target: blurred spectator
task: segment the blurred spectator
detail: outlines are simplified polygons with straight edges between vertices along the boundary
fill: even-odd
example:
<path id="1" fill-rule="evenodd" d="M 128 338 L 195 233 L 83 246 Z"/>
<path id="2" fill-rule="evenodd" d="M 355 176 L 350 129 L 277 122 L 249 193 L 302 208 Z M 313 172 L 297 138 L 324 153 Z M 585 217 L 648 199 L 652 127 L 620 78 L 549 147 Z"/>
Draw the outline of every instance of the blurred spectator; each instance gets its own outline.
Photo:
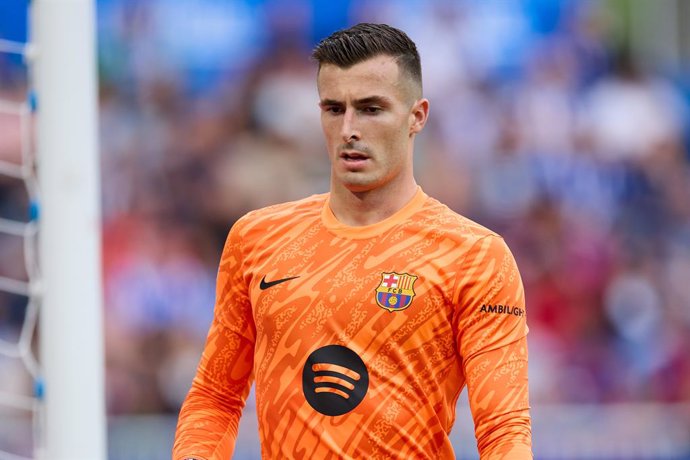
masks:
<path id="1" fill-rule="evenodd" d="M 599 157 L 608 160 L 637 160 L 649 155 L 659 145 L 669 140 L 682 137 L 685 122 L 684 103 L 679 93 L 669 81 L 658 76 L 645 74 L 627 53 L 623 52 L 616 56 L 612 73 L 599 80 L 588 92 L 583 121 L 585 128 L 591 137 L 592 147 Z"/>

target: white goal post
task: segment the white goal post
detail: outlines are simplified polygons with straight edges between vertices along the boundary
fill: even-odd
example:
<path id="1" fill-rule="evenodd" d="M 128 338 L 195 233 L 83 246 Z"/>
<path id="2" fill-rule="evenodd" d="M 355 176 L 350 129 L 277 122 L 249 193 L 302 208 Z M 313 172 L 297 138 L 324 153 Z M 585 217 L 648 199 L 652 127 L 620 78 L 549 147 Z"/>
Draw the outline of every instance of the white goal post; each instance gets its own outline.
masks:
<path id="1" fill-rule="evenodd" d="M 106 425 L 104 387 L 104 353 L 102 313 L 100 178 L 97 120 L 97 80 L 95 34 L 95 0 L 33 0 L 32 5 L 30 33 L 35 44 L 35 83 L 37 102 L 37 157 L 40 203 L 39 232 L 39 265 L 42 276 L 42 303 L 40 315 L 40 361 L 43 372 L 44 404 L 39 457 L 52 460 L 97 460 L 106 458 Z"/>

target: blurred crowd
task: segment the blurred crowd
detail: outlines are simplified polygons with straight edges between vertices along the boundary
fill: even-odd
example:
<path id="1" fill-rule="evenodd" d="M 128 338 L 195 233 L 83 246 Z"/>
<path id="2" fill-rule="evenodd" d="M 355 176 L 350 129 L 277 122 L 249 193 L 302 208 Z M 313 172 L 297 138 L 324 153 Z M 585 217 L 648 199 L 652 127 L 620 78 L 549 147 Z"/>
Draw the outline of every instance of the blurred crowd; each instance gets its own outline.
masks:
<path id="1" fill-rule="evenodd" d="M 106 352 L 108 405 L 110 413 L 176 412 L 190 384 L 212 315 L 217 262 L 231 224 L 250 209 L 327 191 L 329 165 L 320 129 L 314 65 L 308 57 L 314 44 L 333 30 L 361 21 L 390 23 L 407 31 L 421 49 L 425 94 L 431 101 L 430 120 L 416 147 L 416 175 L 421 188 L 457 211 L 502 234 L 516 255 L 526 289 L 529 327 L 531 396 L 533 404 L 559 402 L 690 401 L 690 147 L 689 74 L 675 74 L 638 58 L 615 36 L 615 22 L 603 2 L 547 1 L 486 2 L 476 1 L 225 1 L 105 0 L 98 2 Z M 2 181 L 1 209 L 17 209 L 19 184 Z M 7 126 L 0 125 L 0 151 L 14 145 Z M 3 314 L 0 321 L 18 326 L 22 316 Z M 13 89 L 5 83 L 3 97 Z"/>

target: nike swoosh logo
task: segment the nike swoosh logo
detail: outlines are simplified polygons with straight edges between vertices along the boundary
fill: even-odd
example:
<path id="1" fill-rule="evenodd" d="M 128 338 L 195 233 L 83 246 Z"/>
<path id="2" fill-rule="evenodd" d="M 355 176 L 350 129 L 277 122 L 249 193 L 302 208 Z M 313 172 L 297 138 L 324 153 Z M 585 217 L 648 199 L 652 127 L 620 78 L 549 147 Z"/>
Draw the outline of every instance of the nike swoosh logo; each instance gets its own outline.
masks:
<path id="1" fill-rule="evenodd" d="M 261 290 L 264 290 L 281 283 L 294 279 L 299 278 L 299 276 L 295 276 L 286 278 L 279 279 L 271 281 L 266 281 L 264 276 L 261 281 L 259 286 Z"/>

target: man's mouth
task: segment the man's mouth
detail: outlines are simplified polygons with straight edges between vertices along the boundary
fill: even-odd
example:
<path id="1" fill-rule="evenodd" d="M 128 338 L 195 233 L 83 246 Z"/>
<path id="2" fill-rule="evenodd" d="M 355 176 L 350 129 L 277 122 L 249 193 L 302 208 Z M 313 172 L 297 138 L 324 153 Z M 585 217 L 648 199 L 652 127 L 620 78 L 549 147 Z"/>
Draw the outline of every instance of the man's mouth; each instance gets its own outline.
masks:
<path id="1" fill-rule="evenodd" d="M 354 161 L 352 162 L 367 160 L 369 157 L 365 154 L 360 152 L 352 151 L 343 151 L 345 152 L 341 152 L 340 157 L 346 161 Z"/>

